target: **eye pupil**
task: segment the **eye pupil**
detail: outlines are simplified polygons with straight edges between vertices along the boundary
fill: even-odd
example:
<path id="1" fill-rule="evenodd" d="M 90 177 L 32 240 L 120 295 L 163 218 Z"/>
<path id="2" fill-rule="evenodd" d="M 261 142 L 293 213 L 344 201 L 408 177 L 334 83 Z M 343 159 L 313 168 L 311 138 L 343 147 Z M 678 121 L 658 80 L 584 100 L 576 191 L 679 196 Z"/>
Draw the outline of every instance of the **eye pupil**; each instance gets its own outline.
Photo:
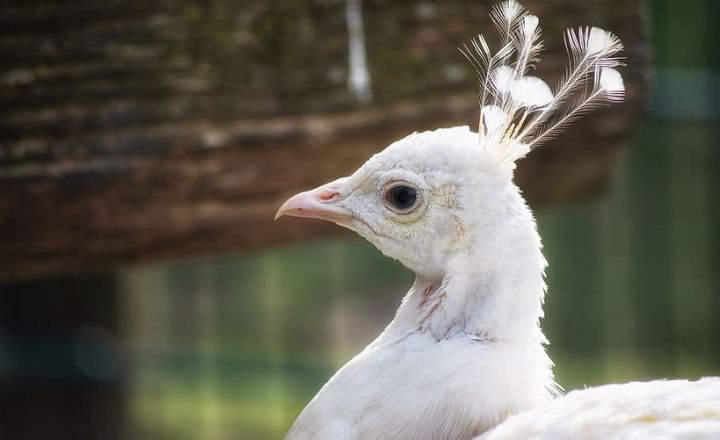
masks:
<path id="1" fill-rule="evenodd" d="M 402 210 L 407 209 L 411 207 L 415 204 L 417 197 L 417 193 L 415 189 L 411 187 L 405 186 L 396 186 L 389 191 L 388 196 L 388 201 L 395 207 Z"/>

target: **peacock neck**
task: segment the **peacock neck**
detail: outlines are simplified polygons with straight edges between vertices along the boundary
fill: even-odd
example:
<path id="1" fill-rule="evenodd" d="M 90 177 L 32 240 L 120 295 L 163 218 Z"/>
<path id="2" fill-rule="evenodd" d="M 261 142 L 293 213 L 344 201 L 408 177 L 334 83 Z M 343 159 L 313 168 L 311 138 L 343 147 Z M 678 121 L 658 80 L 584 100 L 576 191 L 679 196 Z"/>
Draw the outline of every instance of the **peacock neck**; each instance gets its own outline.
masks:
<path id="1" fill-rule="evenodd" d="M 449 262 L 443 275 L 436 277 L 417 276 L 415 282 L 404 299 L 395 318 L 384 334 L 385 338 L 397 337 L 412 332 L 426 332 L 438 340 L 461 336 L 467 336 L 490 342 L 500 342 L 541 344 L 546 341 L 539 327 L 545 290 L 544 271 L 546 263 L 541 251 L 541 242 L 531 213 L 518 194 L 513 203 L 504 203 L 495 218 L 487 219 L 486 224 L 472 228 L 483 232 L 474 236 L 469 234 L 462 247 Z"/>

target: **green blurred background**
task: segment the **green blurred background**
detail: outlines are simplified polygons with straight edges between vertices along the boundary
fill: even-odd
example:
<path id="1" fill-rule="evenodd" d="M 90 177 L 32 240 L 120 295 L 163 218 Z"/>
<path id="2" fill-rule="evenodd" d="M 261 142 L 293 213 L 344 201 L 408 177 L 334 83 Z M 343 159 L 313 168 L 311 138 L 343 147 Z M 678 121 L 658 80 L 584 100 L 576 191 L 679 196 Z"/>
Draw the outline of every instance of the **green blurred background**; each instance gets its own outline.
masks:
<path id="1" fill-rule="evenodd" d="M 719 38 L 714 34 L 714 19 L 720 18 L 720 4 L 711 0 L 655 0 L 648 2 L 654 53 L 652 100 L 609 191 L 590 202 L 541 210 L 536 214 L 550 265 L 547 275 L 549 287 L 543 323 L 559 383 L 567 389 L 610 382 L 657 378 L 694 377 L 720 374 L 720 104 Z M 123 381 L 123 437 L 137 439 L 280 439 L 304 405 L 332 373 L 375 337 L 390 320 L 413 275 L 357 237 L 347 237 L 207 261 L 134 268 L 116 273 L 119 282 L 106 285 L 103 276 L 74 278 L 63 283 L 64 301 L 84 304 L 84 296 L 74 288 L 96 282 L 93 295 L 112 295 L 121 313 L 108 310 L 117 324 L 114 332 L 92 324 L 79 334 L 72 357 L 88 375 L 102 381 Z M 23 349 L 34 361 L 21 363 L 17 348 L 8 349 L 0 332 L 0 375 L 30 377 L 38 383 L 58 377 L 71 383 L 78 378 L 66 370 L 67 355 L 53 352 L 54 341 L 40 334 L 28 337 Z M 42 295 L 42 289 L 27 285 L 23 295 Z"/>

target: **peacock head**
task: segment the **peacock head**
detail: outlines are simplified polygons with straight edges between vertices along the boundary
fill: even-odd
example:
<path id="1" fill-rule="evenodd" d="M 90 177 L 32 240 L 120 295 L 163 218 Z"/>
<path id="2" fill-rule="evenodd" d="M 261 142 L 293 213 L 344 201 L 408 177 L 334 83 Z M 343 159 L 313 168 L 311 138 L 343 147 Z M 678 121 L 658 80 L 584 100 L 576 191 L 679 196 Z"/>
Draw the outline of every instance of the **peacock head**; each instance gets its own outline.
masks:
<path id="1" fill-rule="evenodd" d="M 285 215 L 329 220 L 359 233 L 387 255 L 397 259 L 419 275 L 432 278 L 442 276 L 455 255 L 468 251 L 468 247 L 489 245 L 509 216 L 524 208 L 524 203 L 512 179 L 516 162 L 574 118 L 600 105 L 620 101 L 624 98 L 624 83 L 616 68 L 620 63 L 617 53 L 623 48 L 620 40 L 611 33 L 595 27 L 566 30 L 565 39 L 569 54 L 568 73 L 554 91 L 541 79 L 527 74 L 533 68 L 542 47 L 538 18 L 530 14 L 515 0 L 509 0 L 495 6 L 491 15 L 501 35 L 499 49 L 492 51 L 482 34 L 460 49 L 476 70 L 479 78 L 480 120 L 477 133 L 464 126 L 412 134 L 393 143 L 370 159 L 353 174 L 292 197 L 281 206 L 275 218 Z"/>
<path id="2" fill-rule="evenodd" d="M 371 158 L 351 175 L 294 196 L 285 202 L 278 211 L 277 216 L 287 215 L 328 220 L 355 231 L 372 243 L 385 254 L 400 261 L 416 273 L 430 277 L 442 274 L 452 256 L 487 217 L 484 212 L 495 212 L 489 207 L 512 187 L 512 170 L 501 166 L 492 158 L 477 152 L 477 135 L 466 126 L 412 134 L 392 144 Z"/>

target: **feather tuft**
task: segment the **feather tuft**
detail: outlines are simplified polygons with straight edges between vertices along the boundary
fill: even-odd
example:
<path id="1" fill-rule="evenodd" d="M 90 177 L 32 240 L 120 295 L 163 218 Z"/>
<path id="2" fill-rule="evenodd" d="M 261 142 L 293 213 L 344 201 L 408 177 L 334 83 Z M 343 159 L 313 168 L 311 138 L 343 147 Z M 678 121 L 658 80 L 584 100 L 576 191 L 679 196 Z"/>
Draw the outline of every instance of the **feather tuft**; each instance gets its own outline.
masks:
<path id="1" fill-rule="evenodd" d="M 524 156 L 541 142 L 555 135 L 559 129 L 583 114 L 599 106 L 623 101 L 625 88 L 621 74 L 615 69 L 622 64 L 618 54 L 623 48 L 620 39 L 612 33 L 597 27 L 588 27 L 566 30 L 564 36 L 569 59 L 565 74 L 554 92 L 542 79 L 526 74 L 537 64 L 542 47 L 540 21 L 515 0 L 506 0 L 493 7 L 490 16 L 500 35 L 500 47 L 495 53 L 481 34 L 459 49 L 477 71 L 480 88 L 479 101 L 481 110 L 479 128 L 480 147 L 484 150 L 496 154 L 503 163 L 510 163 Z"/>

